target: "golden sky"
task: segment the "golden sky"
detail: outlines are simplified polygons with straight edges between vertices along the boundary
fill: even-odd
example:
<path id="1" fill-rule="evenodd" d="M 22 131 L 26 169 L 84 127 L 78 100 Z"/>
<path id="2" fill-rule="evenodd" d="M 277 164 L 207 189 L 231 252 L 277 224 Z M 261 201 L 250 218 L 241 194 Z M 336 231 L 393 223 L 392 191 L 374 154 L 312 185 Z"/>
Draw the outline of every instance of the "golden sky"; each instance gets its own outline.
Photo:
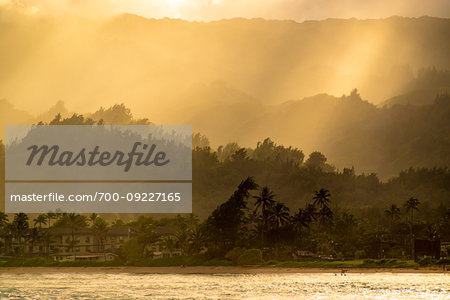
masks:
<path id="1" fill-rule="evenodd" d="M 260 17 L 268 19 L 292 19 L 298 21 L 313 19 L 340 18 L 349 18 L 354 17 L 362 19 L 371 18 L 382 18 L 394 15 L 416 17 L 425 15 L 441 17 L 450 17 L 450 0 L 444 0 L 0 0 L 0 7 L 2 11 L 16 12 L 30 14 L 51 14 L 64 15 L 69 14 L 94 17 L 99 16 L 108 16 L 123 13 L 131 13 L 150 18 L 162 18 L 166 17 L 200 21 L 208 21 L 226 18 L 238 17 L 255 18 Z"/>

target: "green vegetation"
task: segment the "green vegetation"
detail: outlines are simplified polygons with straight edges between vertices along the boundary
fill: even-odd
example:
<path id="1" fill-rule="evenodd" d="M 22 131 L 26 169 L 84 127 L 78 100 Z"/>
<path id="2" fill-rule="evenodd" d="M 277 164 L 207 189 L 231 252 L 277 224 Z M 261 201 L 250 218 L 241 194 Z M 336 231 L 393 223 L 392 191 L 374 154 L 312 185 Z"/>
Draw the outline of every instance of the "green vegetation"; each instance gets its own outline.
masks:
<path id="1" fill-rule="evenodd" d="M 18 259 L 0 260 L 0 268 L 3 267 L 103 267 L 126 266 L 151 267 L 177 266 L 233 266 L 232 261 L 221 259 L 214 259 L 208 260 L 200 258 L 188 257 L 179 257 L 160 259 L 145 259 L 132 263 L 126 263 L 119 260 L 107 262 L 79 261 L 72 261 L 58 262 L 48 258 L 26 258 Z M 280 261 L 272 260 L 264 262 L 260 260 L 255 260 L 253 258 L 241 262 L 237 265 L 250 266 L 296 268 L 416 268 L 423 266 L 450 264 L 450 261 L 445 259 L 437 260 L 433 260 L 429 258 L 425 258 L 417 263 L 410 261 L 391 259 L 371 260 L 373 259 L 362 260 L 340 261 Z M 254 248 L 253 253 L 257 255 Z"/>
<path id="2" fill-rule="evenodd" d="M 237 259 L 237 264 L 240 265 L 256 265 L 261 264 L 264 260 L 263 261 L 262 251 L 259 249 L 248 249 L 243 252 Z"/>
<path id="3" fill-rule="evenodd" d="M 446 168 L 410 168 L 385 182 L 380 181 L 376 174 L 356 174 L 354 167 L 339 170 L 331 164 L 323 153 L 315 151 L 306 156 L 301 149 L 280 145 L 268 138 L 258 143 L 255 148 L 245 148 L 233 143 L 212 149 L 206 136 L 196 133 L 193 138 L 193 214 L 173 216 L 114 215 L 46 214 L 33 216 L 24 214 L 7 215 L 0 212 L 0 231 L 7 233 L 0 242 L 0 254 L 11 257 L 11 262 L 28 256 L 27 247 L 37 245 L 42 246 L 36 256 L 47 257 L 57 251 L 50 249 L 54 238 L 51 233 L 52 228 L 70 228 L 67 251 L 75 253 L 78 243 L 76 232 L 89 227 L 94 233 L 99 252 L 106 252 L 105 244 L 110 228 L 130 228 L 130 238 L 114 250 L 118 258 L 113 264 L 138 265 L 259 264 L 273 260 L 296 264 L 351 264 L 362 259 L 365 265 L 396 265 L 413 258 L 413 239 L 435 240 L 440 238 L 450 240 L 450 171 Z M 125 105 L 116 105 L 87 116 L 75 114 L 66 118 L 58 114 L 49 124 L 62 125 L 80 125 L 117 123 L 132 124 L 149 124 L 147 119 L 135 120 Z M 437 111 L 443 116 L 450 106 L 450 98 L 446 95 L 437 98 L 434 105 L 416 110 L 422 118 Z M 361 100 L 355 89 L 350 96 L 343 97 L 342 101 L 360 105 Z M 163 226 L 175 228 L 172 234 L 159 234 L 156 229 Z M 171 258 L 157 258 L 153 245 L 157 246 Z M 0 171 L 4 169 L 4 145 L 0 142 Z M 98 264 L 95 262 L 59 262 L 58 264 Z M 446 135 L 444 120 L 433 120 L 442 125 L 442 134 Z M 36 264 L 55 264 L 44 259 Z M 422 264 L 437 263 L 425 259 Z M 4 172 L 1 172 L 1 183 L 4 183 Z M 18 260 L 17 264 L 34 262 Z"/>
<path id="4" fill-rule="evenodd" d="M 0 267 L 98 267 L 121 266 L 159 267 L 164 266 L 229 266 L 233 264 L 230 261 L 222 259 L 213 259 L 209 260 L 202 258 L 194 257 L 176 256 L 171 258 L 151 259 L 141 259 L 137 261 L 129 262 L 125 262 L 119 259 L 117 260 L 104 262 L 96 261 L 55 261 L 50 258 L 17 258 L 5 260 L 0 260 Z"/>

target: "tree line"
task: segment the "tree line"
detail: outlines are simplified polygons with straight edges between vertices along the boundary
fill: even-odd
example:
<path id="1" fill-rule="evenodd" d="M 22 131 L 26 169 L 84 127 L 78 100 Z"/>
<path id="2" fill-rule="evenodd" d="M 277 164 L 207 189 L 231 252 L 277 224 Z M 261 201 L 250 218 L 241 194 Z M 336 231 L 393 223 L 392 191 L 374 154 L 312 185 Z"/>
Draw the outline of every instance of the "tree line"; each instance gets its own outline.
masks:
<path id="1" fill-rule="evenodd" d="M 202 220 L 194 214 L 180 215 L 155 219 L 149 216 L 142 216 L 128 221 L 117 218 L 110 223 L 97 214 L 85 215 L 70 213 L 53 213 L 41 214 L 30 220 L 27 214 L 21 213 L 15 214 L 9 222 L 8 214 L 0 213 L 0 230 L 8 233 L 8 238 L 0 243 L 1 253 L 18 256 L 26 255 L 24 245 L 45 245 L 41 255 L 50 255 L 49 246 L 54 239 L 49 228 L 70 228 L 71 232 L 69 247 L 72 252 L 78 243 L 76 237 L 78 229 L 91 228 L 101 245 L 99 249 L 103 249 L 109 229 L 113 227 L 131 227 L 132 238 L 115 251 L 123 261 L 133 262 L 152 257 L 151 245 L 157 242 L 169 252 L 177 250 L 187 256 L 201 256 L 209 258 L 228 258 L 247 249 L 260 249 L 264 259 L 290 260 L 295 259 L 329 259 L 396 258 L 413 259 L 413 239 L 435 240 L 439 238 L 450 239 L 450 208 L 443 209 L 440 216 L 432 221 L 427 220 L 421 215 L 422 207 L 421 201 L 413 197 L 405 200 L 402 207 L 392 204 L 385 208 L 383 216 L 387 223 L 380 226 L 349 209 L 343 209 L 334 205 L 332 192 L 324 188 L 314 191 L 313 197 L 302 207 L 292 211 L 268 186 L 260 186 L 252 176 L 241 181 L 228 200 L 217 206 L 207 218 Z M 167 235 L 156 234 L 155 229 L 161 226 L 174 227 L 174 233 Z"/>

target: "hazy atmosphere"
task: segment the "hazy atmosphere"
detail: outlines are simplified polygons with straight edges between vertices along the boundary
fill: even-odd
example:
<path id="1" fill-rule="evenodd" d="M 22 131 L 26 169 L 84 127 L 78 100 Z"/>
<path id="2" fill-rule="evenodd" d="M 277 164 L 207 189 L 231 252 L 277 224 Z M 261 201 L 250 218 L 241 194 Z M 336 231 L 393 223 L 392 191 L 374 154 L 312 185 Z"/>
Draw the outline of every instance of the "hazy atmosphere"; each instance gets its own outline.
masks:
<path id="1" fill-rule="evenodd" d="M 150 18 L 180 18 L 192 21 L 206 21 L 237 17 L 275 19 L 290 19 L 298 21 L 332 18 L 356 18 L 360 19 L 377 18 L 382 18 L 396 15 L 408 17 L 417 17 L 426 15 L 440 17 L 450 17 L 450 3 L 445 0 L 431 0 L 427 1 L 415 0 L 368 0 L 364 1 L 356 0 L 248 0 L 244 1 L 232 0 L 130 0 L 126 1 L 114 0 L 63 0 L 59 1 L 49 0 L 1 0 L 0 5 L 11 11 L 30 14 L 53 15 L 77 15 L 93 17 L 104 16 L 126 13 L 130 13 Z"/>
<path id="2" fill-rule="evenodd" d="M 258 8 L 275 14 L 266 18 L 279 20 L 233 18 L 207 22 L 190 22 L 180 19 L 149 19 L 144 17 L 172 16 L 166 9 L 179 9 L 182 18 L 204 20 L 189 10 L 195 8 L 201 12 L 216 6 L 228 7 L 230 17 L 239 12 L 246 17 L 245 11 L 256 1 L 244 9 L 239 1 L 171 1 L 163 2 L 141 1 L 120 2 L 76 1 L 56 2 L 50 1 L 3 1 L 0 10 L 0 61 L 2 68 L 0 75 L 0 125 L 49 122 L 58 112 L 67 117 L 74 113 L 90 114 L 122 102 L 136 118 L 146 118 L 154 124 L 192 124 L 194 132 L 205 134 L 213 148 L 235 141 L 242 147 L 253 147 L 268 137 L 281 145 L 298 147 L 307 153 L 322 151 L 333 165 L 339 168 L 354 166 L 357 172 L 376 173 L 385 179 L 410 166 L 424 167 L 444 166 L 448 159 L 448 145 L 442 137 L 427 143 L 431 152 L 425 155 L 415 146 L 398 159 L 392 154 L 412 144 L 417 145 L 433 136 L 445 137 L 442 126 L 427 121 L 430 116 L 427 106 L 433 104 L 436 96 L 448 92 L 450 88 L 450 19 L 435 18 L 448 11 L 446 1 L 432 1 L 411 6 L 411 1 L 396 1 L 394 5 L 382 6 L 380 1 L 341 1 L 341 6 L 322 6 L 325 15 L 346 18 L 342 4 L 349 5 L 351 14 L 359 18 L 307 21 L 302 19 L 326 19 L 318 15 L 311 1 L 263 1 Z M 420 114 L 407 107 L 394 109 L 395 104 L 414 104 Z M 410 123 L 423 124 L 428 128 L 405 126 Z M 125 12 L 139 10 L 139 16 Z M 407 17 L 391 17 L 396 12 Z M 367 17 L 384 17 L 380 19 L 359 19 Z M 97 13 L 105 14 L 101 18 L 91 15 Z M 443 119 L 448 116 L 439 109 Z M 291 16 L 295 12 L 307 15 Z M 434 17 L 423 17 L 428 12 Z"/>
<path id="3" fill-rule="evenodd" d="M 0 297 L 25 298 L 197 298 L 315 298 L 348 299 L 413 298 L 444 299 L 449 292 L 450 257 L 450 1 L 444 0 L 126 0 L 0 0 Z M 181 135 L 170 127 L 148 125 L 185 125 Z M 143 125 L 119 128 L 102 125 Z M 156 136 L 163 131 L 168 140 Z"/>

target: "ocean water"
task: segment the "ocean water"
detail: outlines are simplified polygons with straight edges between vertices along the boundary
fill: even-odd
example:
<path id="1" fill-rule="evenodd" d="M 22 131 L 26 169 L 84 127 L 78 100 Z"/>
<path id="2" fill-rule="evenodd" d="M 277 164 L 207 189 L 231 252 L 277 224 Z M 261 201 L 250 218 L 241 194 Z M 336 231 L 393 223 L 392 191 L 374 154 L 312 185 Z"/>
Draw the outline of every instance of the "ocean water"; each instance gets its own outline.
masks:
<path id="1" fill-rule="evenodd" d="M 433 299 L 450 299 L 450 274 L 352 273 L 342 276 L 331 273 L 292 273 L 270 274 L 187 274 L 183 275 L 171 274 L 140 274 L 122 273 L 118 274 L 96 273 L 38 273 L 36 274 L 0 274 L 0 298 L 13 299 L 134 299 L 282 299 Z"/>

